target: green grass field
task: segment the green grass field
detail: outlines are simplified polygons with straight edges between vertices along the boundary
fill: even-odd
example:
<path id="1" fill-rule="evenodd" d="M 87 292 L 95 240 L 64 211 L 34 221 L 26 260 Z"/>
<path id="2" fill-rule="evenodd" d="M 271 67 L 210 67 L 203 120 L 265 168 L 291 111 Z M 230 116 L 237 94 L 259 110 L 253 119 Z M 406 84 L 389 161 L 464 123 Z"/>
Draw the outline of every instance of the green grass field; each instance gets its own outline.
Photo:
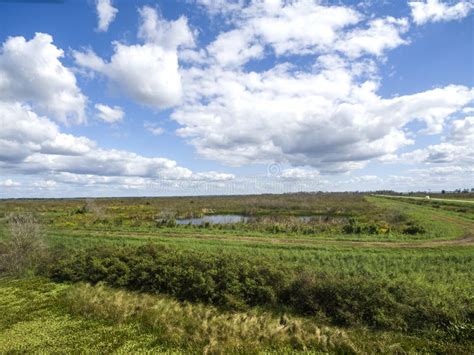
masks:
<path id="1" fill-rule="evenodd" d="M 72 200 L 6 200 L 0 202 L 1 255 L 7 255 L 10 235 L 8 222 L 10 213 L 32 212 L 41 228 L 45 252 L 20 278 L 6 271 L 0 281 L 0 307 L 1 319 L 0 352 L 43 351 L 127 352 L 131 351 L 241 353 L 305 351 L 347 353 L 400 352 L 473 353 L 474 287 L 474 207 L 448 202 L 393 199 L 359 194 L 293 194 L 256 196 Z M 224 225 L 176 225 L 176 219 L 205 214 L 239 214 L 250 217 L 252 222 Z M 319 216 L 309 222 L 302 222 L 297 216 Z"/>

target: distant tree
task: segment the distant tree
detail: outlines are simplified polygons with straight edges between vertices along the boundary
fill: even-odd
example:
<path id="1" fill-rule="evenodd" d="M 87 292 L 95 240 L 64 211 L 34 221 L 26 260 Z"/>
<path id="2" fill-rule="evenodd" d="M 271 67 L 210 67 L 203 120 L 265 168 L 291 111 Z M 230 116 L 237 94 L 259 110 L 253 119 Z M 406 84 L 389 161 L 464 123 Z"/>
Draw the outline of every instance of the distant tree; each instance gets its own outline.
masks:
<path id="1" fill-rule="evenodd" d="M 444 194 L 447 192 L 443 189 L 442 191 L 441 189 L 441 193 Z"/>

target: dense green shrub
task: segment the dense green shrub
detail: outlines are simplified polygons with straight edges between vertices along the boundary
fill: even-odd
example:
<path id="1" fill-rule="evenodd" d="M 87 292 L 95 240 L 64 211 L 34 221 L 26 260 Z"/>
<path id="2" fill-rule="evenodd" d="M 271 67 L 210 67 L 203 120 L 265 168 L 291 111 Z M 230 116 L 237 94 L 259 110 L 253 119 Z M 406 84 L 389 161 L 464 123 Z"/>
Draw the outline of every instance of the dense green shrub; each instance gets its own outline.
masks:
<path id="1" fill-rule="evenodd" d="M 413 332 L 426 328 L 433 328 L 447 330 L 447 325 L 454 321 L 456 315 L 429 302 L 430 298 L 425 290 L 406 284 L 393 284 L 385 280 L 368 279 L 360 276 L 328 275 L 303 272 L 296 277 L 285 292 L 283 302 L 303 314 L 311 315 L 326 316 L 335 324 L 342 326 L 350 326 L 363 324 L 373 328 Z"/>
<path id="2" fill-rule="evenodd" d="M 380 226 L 375 223 L 362 223 L 358 222 L 353 218 L 349 218 L 347 223 L 342 227 L 342 231 L 347 234 L 359 234 L 363 233 L 373 235 L 373 234 L 384 233 L 389 230 L 386 226 Z"/>
<path id="3" fill-rule="evenodd" d="M 84 206 L 77 208 L 72 211 L 72 214 L 78 214 L 82 215 L 86 213 L 87 213 L 87 207 L 85 204 Z"/>
<path id="4" fill-rule="evenodd" d="M 61 254 L 55 253 L 53 257 L 54 262 L 49 261 L 49 266 L 42 269 L 56 281 L 87 281 L 93 283 L 103 281 L 112 286 L 125 287 L 134 290 L 167 293 L 181 300 L 197 301 L 235 308 L 254 305 L 273 304 L 277 302 L 279 289 L 283 288 L 286 278 L 283 272 L 268 264 L 255 264 L 232 257 L 221 257 L 200 253 L 185 253 L 175 250 L 171 250 L 153 245 L 146 245 L 135 248 L 131 247 L 113 248 L 98 248 Z"/>
<path id="5" fill-rule="evenodd" d="M 422 234 L 426 232 L 426 230 L 421 226 L 413 223 L 409 223 L 403 230 L 403 233 L 406 234 L 413 235 L 418 234 Z"/>

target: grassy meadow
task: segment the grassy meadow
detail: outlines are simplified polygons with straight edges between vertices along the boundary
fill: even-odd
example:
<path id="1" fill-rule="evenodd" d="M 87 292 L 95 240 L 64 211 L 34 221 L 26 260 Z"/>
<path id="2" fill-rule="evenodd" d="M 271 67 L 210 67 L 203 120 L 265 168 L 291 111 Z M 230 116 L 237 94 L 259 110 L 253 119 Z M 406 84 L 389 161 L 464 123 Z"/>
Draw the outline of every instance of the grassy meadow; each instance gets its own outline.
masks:
<path id="1" fill-rule="evenodd" d="M 17 200 L 0 200 L 0 352 L 125 352 L 248 353 L 274 352 L 389 353 L 472 353 L 474 349 L 474 204 L 439 201 L 396 199 L 353 193 L 301 193 L 280 195 L 207 197 Z M 246 219 L 236 223 L 179 223 L 184 219 L 213 215 L 239 215 Z"/>

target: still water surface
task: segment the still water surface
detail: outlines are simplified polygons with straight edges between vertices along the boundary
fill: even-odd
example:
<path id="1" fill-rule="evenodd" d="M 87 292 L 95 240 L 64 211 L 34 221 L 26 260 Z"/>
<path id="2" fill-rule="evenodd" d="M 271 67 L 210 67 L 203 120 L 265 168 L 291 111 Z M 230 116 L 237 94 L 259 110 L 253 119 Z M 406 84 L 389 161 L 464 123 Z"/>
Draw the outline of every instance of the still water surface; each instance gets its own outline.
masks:
<path id="1" fill-rule="evenodd" d="M 179 225 L 200 225 L 205 223 L 216 224 L 222 224 L 245 223 L 251 221 L 251 219 L 255 220 L 255 218 L 246 216 L 233 214 L 234 215 L 209 215 L 197 218 L 187 218 L 177 219 L 176 222 Z M 301 216 L 297 217 L 301 223 L 320 222 L 327 222 L 333 220 L 341 220 L 346 218 L 344 217 L 339 217 L 319 215 L 317 216 Z"/>
<path id="2" fill-rule="evenodd" d="M 176 222 L 179 225 L 189 225 L 187 224 L 196 225 L 200 225 L 207 222 L 213 224 L 225 224 L 240 223 L 244 223 L 248 221 L 249 217 L 238 215 L 210 215 L 197 218 L 177 219 Z"/>

